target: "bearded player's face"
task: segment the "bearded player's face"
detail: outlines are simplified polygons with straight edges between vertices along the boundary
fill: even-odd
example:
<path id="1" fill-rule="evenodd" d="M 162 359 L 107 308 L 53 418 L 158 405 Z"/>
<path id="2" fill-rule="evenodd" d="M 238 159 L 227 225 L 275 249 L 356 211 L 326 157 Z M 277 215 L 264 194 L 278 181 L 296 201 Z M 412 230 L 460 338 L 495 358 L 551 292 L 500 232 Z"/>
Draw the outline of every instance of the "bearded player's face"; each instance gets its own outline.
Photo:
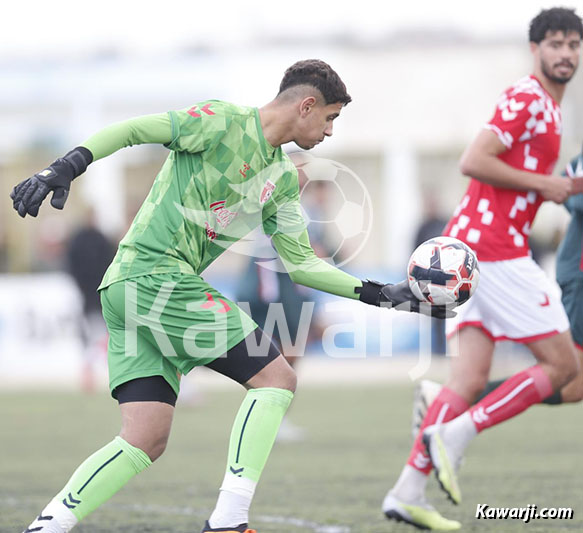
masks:
<path id="1" fill-rule="evenodd" d="M 569 32 L 565 35 L 563 31 L 552 32 L 548 31 L 544 40 L 535 46 L 535 54 L 536 58 L 540 63 L 541 70 L 544 76 L 555 83 L 566 84 L 573 76 L 579 63 L 581 47 L 581 38 L 578 32 Z"/>

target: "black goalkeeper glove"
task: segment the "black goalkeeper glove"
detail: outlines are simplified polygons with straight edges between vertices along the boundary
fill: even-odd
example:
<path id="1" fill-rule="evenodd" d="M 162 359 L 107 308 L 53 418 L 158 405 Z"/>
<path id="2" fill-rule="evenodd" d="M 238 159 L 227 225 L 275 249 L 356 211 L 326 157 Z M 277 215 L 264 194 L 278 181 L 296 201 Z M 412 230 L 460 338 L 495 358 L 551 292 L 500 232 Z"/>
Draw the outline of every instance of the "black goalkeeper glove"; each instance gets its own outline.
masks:
<path id="1" fill-rule="evenodd" d="M 419 313 L 441 319 L 450 318 L 457 315 L 448 306 L 436 306 L 425 302 L 421 302 L 412 292 L 407 280 L 394 284 L 384 284 L 370 280 L 362 281 L 362 287 L 355 289 L 359 296 L 359 300 L 365 303 L 377 306 L 392 308 L 400 310 Z"/>
<path id="2" fill-rule="evenodd" d="M 13 201 L 13 207 L 23 219 L 27 214 L 36 217 L 42 203 L 48 194 L 52 191 L 51 205 L 57 209 L 63 209 L 68 196 L 71 182 L 84 172 L 93 159 L 92 153 L 86 147 L 77 147 L 69 152 L 62 158 L 58 159 L 48 167 L 42 171 L 16 185 L 10 194 Z"/>

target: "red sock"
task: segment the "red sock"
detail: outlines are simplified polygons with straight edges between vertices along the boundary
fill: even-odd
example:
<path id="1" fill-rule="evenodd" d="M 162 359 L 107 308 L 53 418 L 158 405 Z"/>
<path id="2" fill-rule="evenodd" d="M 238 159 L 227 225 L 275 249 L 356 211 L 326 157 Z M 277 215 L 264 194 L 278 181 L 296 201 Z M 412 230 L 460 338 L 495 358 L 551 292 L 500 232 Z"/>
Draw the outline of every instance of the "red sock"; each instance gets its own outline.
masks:
<path id="1" fill-rule="evenodd" d="M 500 423 L 519 414 L 532 405 L 540 402 L 552 394 L 553 390 L 550 379 L 540 366 L 536 365 L 511 377 L 470 409 L 470 414 L 475 425 L 478 433 L 487 428 Z"/>
<path id="2" fill-rule="evenodd" d="M 443 387 L 434 401 L 430 406 L 422 423 L 419 433 L 416 438 L 408 459 L 407 464 L 420 471 L 428 475 L 431 471 L 432 467 L 428 456 L 427 456 L 425 447 L 422 442 L 422 434 L 424 429 L 428 426 L 438 423 L 444 423 L 455 418 L 470 408 L 466 400 L 450 389 Z"/>

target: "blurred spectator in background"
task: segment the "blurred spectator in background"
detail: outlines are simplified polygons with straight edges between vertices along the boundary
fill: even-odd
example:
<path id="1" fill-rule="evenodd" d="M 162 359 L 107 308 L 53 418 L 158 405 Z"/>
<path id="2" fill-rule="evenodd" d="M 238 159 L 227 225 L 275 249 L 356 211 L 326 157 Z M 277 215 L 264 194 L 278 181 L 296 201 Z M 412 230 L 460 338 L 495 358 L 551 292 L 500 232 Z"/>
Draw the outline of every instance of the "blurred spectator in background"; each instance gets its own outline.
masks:
<path id="1" fill-rule="evenodd" d="M 430 239 L 441 235 L 448 219 L 442 215 L 435 191 L 431 191 L 424 196 L 423 211 L 423 219 L 417 231 L 414 244 L 415 248 Z M 443 355 L 446 353 L 446 344 L 445 321 L 434 318 L 431 318 L 431 337 L 432 353 Z"/>
<path id="2" fill-rule="evenodd" d="M 107 331 L 101 311 L 101 306 L 97 289 L 108 266 L 111 262 L 115 253 L 115 247 L 97 226 L 94 212 L 90 208 L 87 212 L 84 223 L 70 238 L 66 254 L 68 271 L 75 281 L 80 291 L 83 307 L 83 316 L 79 317 L 80 336 L 83 344 L 83 352 L 82 389 L 87 392 L 93 392 L 95 385 L 94 366 L 99 360 L 101 355 L 105 360 L 107 339 Z"/>
<path id="3" fill-rule="evenodd" d="M 432 238 L 442 235 L 443 230 L 448 220 L 441 212 L 438 200 L 434 192 L 430 192 L 424 196 L 423 205 L 422 221 L 417 231 L 415 239 L 415 247 Z"/>
<path id="4" fill-rule="evenodd" d="M 36 272 L 52 272 L 61 271 L 65 267 L 64 260 L 66 250 L 68 231 L 67 223 L 63 218 L 52 214 L 45 217 L 37 232 L 34 235 L 35 242 L 33 248 L 33 254 L 31 260 L 31 271 Z"/>
<path id="5" fill-rule="evenodd" d="M 308 344 L 321 337 L 321 330 L 318 326 L 317 310 L 315 306 L 308 332 L 300 331 L 300 317 L 304 303 L 313 303 L 317 306 L 317 296 L 312 289 L 298 286 L 292 282 L 279 259 L 273 258 L 275 252 L 268 237 L 258 234 L 254 244 L 254 248 L 238 288 L 237 297 L 238 302 L 248 302 L 252 318 L 261 325 L 265 325 L 270 305 L 284 303 L 285 325 L 288 328 L 292 344 L 300 336 L 306 336 Z M 276 341 L 283 351 L 285 357 L 292 366 L 296 364 L 298 357 L 305 355 L 294 345 L 287 345 L 282 342 L 282 334 L 276 323 L 274 334 Z"/>

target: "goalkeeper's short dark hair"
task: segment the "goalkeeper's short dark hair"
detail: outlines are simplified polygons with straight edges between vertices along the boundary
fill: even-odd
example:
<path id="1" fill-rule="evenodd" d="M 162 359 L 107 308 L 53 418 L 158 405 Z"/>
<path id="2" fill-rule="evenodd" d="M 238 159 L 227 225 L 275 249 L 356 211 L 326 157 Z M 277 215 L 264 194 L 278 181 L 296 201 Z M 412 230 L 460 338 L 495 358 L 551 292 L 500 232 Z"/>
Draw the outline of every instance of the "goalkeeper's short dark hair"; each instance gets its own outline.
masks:
<path id="1" fill-rule="evenodd" d="M 545 39 L 547 32 L 553 32 L 562 31 L 565 35 L 570 32 L 577 32 L 583 39 L 583 24 L 581 18 L 576 14 L 574 9 L 563 8 L 555 7 L 557 8 L 543 9 L 531 22 L 529 28 L 529 38 L 530 42 L 539 43 Z"/>
<path id="2" fill-rule="evenodd" d="M 292 87 L 300 85 L 308 85 L 317 88 L 323 96 L 326 104 L 341 103 L 345 105 L 352 101 L 351 96 L 347 93 L 346 86 L 337 73 L 326 62 L 316 59 L 300 60 L 287 69 L 281 82 L 278 95 Z"/>

